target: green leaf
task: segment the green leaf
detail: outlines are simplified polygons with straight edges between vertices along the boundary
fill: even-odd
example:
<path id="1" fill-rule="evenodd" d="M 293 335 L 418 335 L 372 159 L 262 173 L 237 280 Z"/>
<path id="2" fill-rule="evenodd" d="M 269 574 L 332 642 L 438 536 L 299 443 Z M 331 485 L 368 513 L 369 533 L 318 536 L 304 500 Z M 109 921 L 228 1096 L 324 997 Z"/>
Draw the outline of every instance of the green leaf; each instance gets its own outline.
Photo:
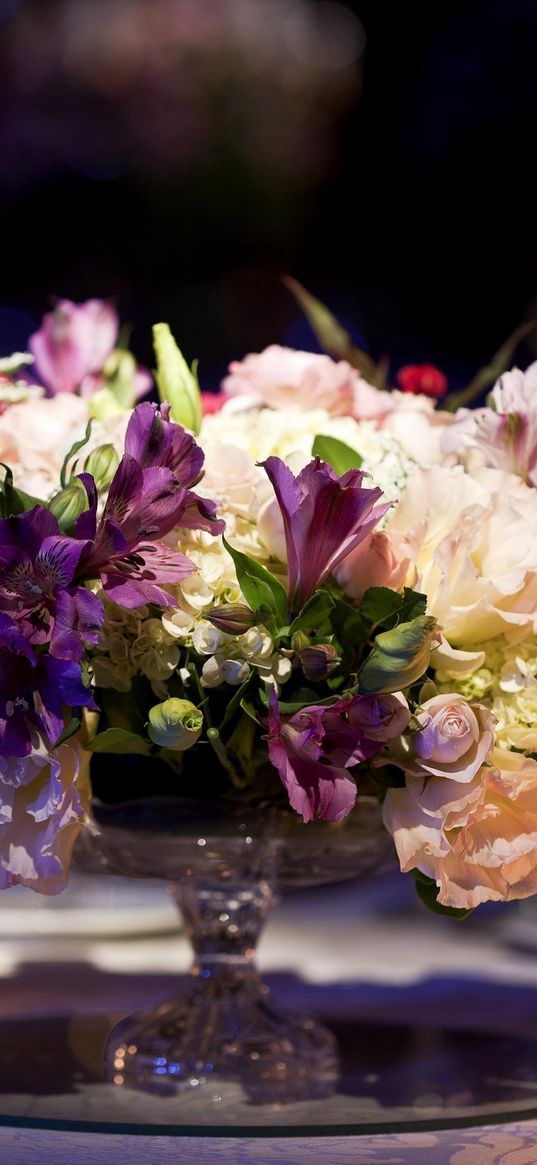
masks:
<path id="1" fill-rule="evenodd" d="M 96 753 L 107 753 L 131 755 L 151 755 L 151 745 L 146 739 L 133 732 L 114 727 L 97 734 L 89 745 L 89 751 Z"/>
<path id="2" fill-rule="evenodd" d="M 364 642 L 368 637 L 370 625 L 364 620 L 360 611 L 343 600 L 338 600 L 331 615 L 331 620 L 340 644 L 344 647 L 355 647 Z"/>
<path id="3" fill-rule="evenodd" d="M 241 700 L 240 705 L 243 711 L 257 724 L 262 727 L 264 727 L 259 717 L 258 711 L 251 698 L 247 698 L 243 697 Z"/>
<path id="4" fill-rule="evenodd" d="M 320 706 L 328 706 L 336 702 L 342 698 L 342 693 L 320 699 L 317 692 L 312 689 L 306 688 L 297 689 L 292 700 L 285 701 L 279 700 L 278 705 L 281 713 L 285 715 L 291 715 L 311 705 Z M 269 704 L 269 696 L 264 690 L 260 690 L 259 694 L 261 702 L 268 708 Z"/>
<path id="5" fill-rule="evenodd" d="M 282 583 L 259 563 L 232 547 L 223 536 L 223 544 L 233 559 L 240 588 L 248 604 L 253 612 L 264 611 L 274 618 L 278 626 L 286 625 L 287 617 L 288 599 L 286 591 Z"/>
<path id="6" fill-rule="evenodd" d="M 444 906 L 438 902 L 438 888 L 434 880 L 428 877 L 418 870 L 414 868 L 410 873 L 414 876 L 416 884 L 416 889 L 418 896 L 422 902 L 428 909 L 434 913 L 461 920 L 465 919 L 472 913 L 472 909 L 458 909 Z"/>
<path id="7" fill-rule="evenodd" d="M 60 482 L 63 489 L 69 480 L 67 472 L 69 463 L 76 453 L 88 443 L 91 433 L 93 421 L 91 417 L 87 425 L 84 436 L 73 444 L 65 457 L 60 474 Z M 76 467 L 74 465 L 69 476 L 73 475 Z"/>
<path id="8" fill-rule="evenodd" d="M 31 509 L 36 505 L 45 505 L 44 501 L 28 494 L 21 490 L 13 488 L 13 476 L 11 468 L 4 463 L 0 463 L 0 465 L 5 471 L 4 481 L 0 486 L 0 516 L 4 518 L 17 515 L 26 512 Z"/>
<path id="9" fill-rule="evenodd" d="M 81 720 L 80 716 L 72 715 L 61 735 L 55 743 L 56 748 L 71 738 L 80 728 L 81 724 Z"/>
<path id="10" fill-rule="evenodd" d="M 391 630 L 383 632 L 376 636 L 373 649 L 360 669 L 358 691 L 363 694 L 395 692 L 413 683 L 423 675 L 428 667 L 432 642 L 436 631 L 436 619 L 430 616 L 419 616 L 411 621 L 402 623 Z"/>
<path id="11" fill-rule="evenodd" d="M 308 600 L 302 609 L 292 622 L 288 629 L 288 633 L 292 635 L 301 630 L 312 630 L 319 634 L 323 634 L 323 628 L 330 628 L 329 613 L 333 610 L 335 603 L 332 597 L 325 590 L 317 590 Z"/>
<path id="12" fill-rule="evenodd" d="M 312 450 L 313 456 L 319 457 L 334 469 L 337 474 L 341 476 L 350 470 L 360 468 L 363 462 L 361 455 L 355 450 L 339 439 L 325 435 L 317 434 L 314 439 Z"/>
<path id="13" fill-rule="evenodd" d="M 427 603 L 427 597 L 406 587 L 403 596 L 387 587 L 371 587 L 366 591 L 360 604 L 359 611 L 365 622 L 371 626 L 382 625 L 387 631 L 399 623 L 408 621 L 426 613 Z"/>
<path id="14" fill-rule="evenodd" d="M 202 414 L 201 399 L 196 364 L 190 369 L 175 340 L 168 325 L 162 322 L 153 326 L 153 339 L 157 365 L 156 378 L 160 401 L 167 402 L 171 405 L 171 419 L 177 423 L 185 426 L 197 435 L 201 430 Z"/>
<path id="15" fill-rule="evenodd" d="M 323 303 L 317 299 L 292 277 L 286 276 L 283 281 L 302 309 L 313 331 L 323 348 L 335 359 L 344 359 L 360 372 L 374 387 L 385 388 L 386 369 L 384 360 L 378 367 L 366 352 L 355 345 L 349 333 Z"/>

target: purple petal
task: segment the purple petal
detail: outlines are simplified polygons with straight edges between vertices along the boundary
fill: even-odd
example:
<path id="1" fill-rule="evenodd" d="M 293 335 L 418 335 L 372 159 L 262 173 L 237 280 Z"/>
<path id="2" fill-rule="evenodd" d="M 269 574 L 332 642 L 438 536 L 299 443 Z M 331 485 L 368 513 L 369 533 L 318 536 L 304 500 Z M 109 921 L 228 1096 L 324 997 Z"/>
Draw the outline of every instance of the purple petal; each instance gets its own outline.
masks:
<path id="1" fill-rule="evenodd" d="M 200 480 L 204 459 L 204 454 L 192 435 L 186 432 L 182 426 L 164 419 L 157 406 L 149 402 L 144 402 L 136 407 L 131 416 L 125 438 L 125 452 L 136 460 L 144 469 L 154 466 L 169 468 L 178 482 L 186 487 L 194 485 Z"/>
<path id="2" fill-rule="evenodd" d="M 88 499 L 88 508 L 78 517 L 75 528 L 76 538 L 84 540 L 91 540 L 95 537 L 97 522 L 97 513 L 98 497 L 94 479 L 89 473 L 82 473 L 77 476 L 85 488 Z"/>
<path id="3" fill-rule="evenodd" d="M 92 692 L 83 682 L 80 666 L 76 662 L 63 660 L 48 656 L 42 656 L 40 660 L 42 685 L 47 701 L 56 708 L 65 705 L 72 707 L 87 707 L 93 710 L 97 709 Z"/>
<path id="4" fill-rule="evenodd" d="M 36 659 L 35 654 L 27 640 L 14 621 L 7 615 L 0 613 L 0 661 L 4 652 L 22 654 L 33 663 Z M 2 687 L 2 678 L 0 672 L 0 691 Z"/>
<path id="5" fill-rule="evenodd" d="M 75 539 L 64 536 L 53 536 L 44 539 L 35 561 L 36 574 L 51 591 L 65 587 L 73 580 L 82 552 L 85 547 L 84 543 Z"/>
<path id="6" fill-rule="evenodd" d="M 388 509 L 389 505 L 374 507 L 381 495 L 379 488 L 366 489 L 362 486 L 363 474 L 357 470 L 352 470 L 339 478 L 329 466 L 316 458 L 295 477 L 287 466 L 279 458 L 272 456 L 262 463 L 273 486 L 283 519 L 287 556 L 290 601 L 293 609 L 300 609 L 314 591 L 327 577 L 344 557 L 361 542 Z"/>
<path id="7" fill-rule="evenodd" d="M 23 514 L 0 520 L 0 545 L 2 549 L 1 558 L 6 547 L 15 549 L 18 555 L 27 554 L 32 560 L 37 555 L 45 538 L 60 534 L 57 521 L 49 510 L 40 504 Z"/>
<path id="8" fill-rule="evenodd" d="M 226 525 L 224 520 L 216 518 L 217 508 L 217 503 L 198 495 L 191 491 L 187 491 L 185 496 L 184 507 L 181 513 L 178 524 L 184 529 L 200 529 L 217 536 L 224 532 Z"/>
<path id="9" fill-rule="evenodd" d="M 185 556 L 161 546 L 145 546 L 144 551 L 144 558 L 138 565 L 134 564 L 131 570 L 127 570 L 128 562 L 122 570 L 111 569 L 103 572 L 101 579 L 103 587 L 109 598 L 121 606 L 132 608 L 148 603 L 164 607 L 176 605 L 176 599 L 157 584 L 164 583 L 177 585 L 197 570 L 193 562 Z"/>
<path id="10" fill-rule="evenodd" d="M 87 589 L 80 587 L 63 592 L 57 597 L 53 630 L 50 643 L 50 654 L 58 658 L 79 661 L 84 653 L 84 643 L 96 644 L 104 618 L 104 607 L 99 598 Z"/>
<path id="11" fill-rule="evenodd" d="M 305 822 L 319 818 L 334 821 L 341 821 L 353 808 L 357 792 L 355 783 L 340 764 L 330 763 L 330 741 L 327 737 L 327 730 L 334 716 L 348 707 L 348 701 L 339 702 L 336 709 L 317 706 L 307 707 L 282 725 L 277 698 L 274 691 L 270 695 L 268 722 L 268 750 L 271 763 L 275 766 L 286 789 L 292 808 L 301 815 Z M 347 763 L 351 763 L 352 752 L 346 757 Z"/>

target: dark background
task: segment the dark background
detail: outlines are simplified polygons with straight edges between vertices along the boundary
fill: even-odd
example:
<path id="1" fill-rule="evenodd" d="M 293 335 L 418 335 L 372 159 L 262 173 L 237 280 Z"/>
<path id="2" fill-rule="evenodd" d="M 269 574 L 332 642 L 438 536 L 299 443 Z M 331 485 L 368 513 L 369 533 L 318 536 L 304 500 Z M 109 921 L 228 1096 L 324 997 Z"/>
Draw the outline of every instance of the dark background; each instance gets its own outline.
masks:
<path id="1" fill-rule="evenodd" d="M 537 289 L 536 201 L 533 158 L 537 103 L 537 5 L 534 0 L 494 0 L 445 4 L 329 3 L 259 0 L 0 0 L 0 201 L 1 211 L 0 342 L 2 353 L 21 346 L 53 295 L 115 297 L 122 317 L 134 325 L 132 345 L 139 358 L 151 365 L 150 324 L 167 319 L 189 358 L 200 357 L 203 386 L 215 386 L 229 359 L 277 341 L 314 346 L 279 276 L 291 272 L 358 328 L 375 355 L 390 353 L 395 368 L 408 360 L 431 361 L 446 369 L 452 388 L 460 386 L 534 306 Z M 533 354 L 527 345 L 519 358 L 526 364 Z"/>

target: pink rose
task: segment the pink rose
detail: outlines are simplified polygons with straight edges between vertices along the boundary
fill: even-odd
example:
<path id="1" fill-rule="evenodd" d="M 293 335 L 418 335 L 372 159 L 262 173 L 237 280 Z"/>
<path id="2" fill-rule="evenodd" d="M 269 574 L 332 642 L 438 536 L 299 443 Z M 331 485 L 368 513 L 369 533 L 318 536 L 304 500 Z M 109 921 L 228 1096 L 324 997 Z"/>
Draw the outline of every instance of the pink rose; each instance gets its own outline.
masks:
<path id="1" fill-rule="evenodd" d="M 469 703 L 464 697 L 457 694 L 440 694 L 424 702 L 415 715 L 419 727 L 401 738 L 384 756 L 399 765 L 407 775 L 429 781 L 432 777 L 448 777 L 454 782 L 469 783 L 490 755 L 494 742 L 494 718 L 485 706 L 477 703 Z"/>
<path id="2" fill-rule="evenodd" d="M 308 411 L 321 407 L 334 416 L 353 414 L 356 386 L 360 378 L 354 369 L 345 361 L 334 361 L 329 356 L 294 350 L 276 345 L 271 345 L 259 354 L 249 354 L 244 360 L 232 362 L 229 367 L 230 375 L 223 381 L 222 388 L 228 396 L 248 396 L 253 404 L 263 405 L 275 408 L 294 407 Z"/>
<path id="3" fill-rule="evenodd" d="M 341 562 L 334 572 L 336 579 L 345 592 L 356 600 L 360 600 L 369 587 L 388 587 L 396 591 L 402 590 L 405 581 L 409 581 L 412 567 L 411 560 L 400 549 L 400 540 L 396 534 L 391 535 L 385 531 L 373 531 Z"/>
<path id="4" fill-rule="evenodd" d="M 384 804 L 384 823 L 394 838 L 401 868 L 405 872 L 416 868 L 435 881 L 439 889 L 438 900 L 443 905 L 458 909 L 471 909 L 488 900 L 504 901 L 528 897 L 537 891 L 537 763 L 532 759 L 501 749 L 493 749 L 490 765 L 479 770 L 468 784 L 462 785 L 448 777 L 432 777 L 424 788 L 423 776 L 408 776 L 405 789 L 388 789 Z"/>

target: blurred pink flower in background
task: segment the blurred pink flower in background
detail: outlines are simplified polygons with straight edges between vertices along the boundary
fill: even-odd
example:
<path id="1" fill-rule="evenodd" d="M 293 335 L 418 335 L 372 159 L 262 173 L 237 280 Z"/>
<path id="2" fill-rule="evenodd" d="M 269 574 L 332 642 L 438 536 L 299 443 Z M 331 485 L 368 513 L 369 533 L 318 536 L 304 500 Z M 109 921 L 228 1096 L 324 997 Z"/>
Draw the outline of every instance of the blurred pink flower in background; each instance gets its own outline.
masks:
<path id="1" fill-rule="evenodd" d="M 233 361 L 230 365 L 229 374 L 223 381 L 223 390 L 229 397 L 240 396 L 248 397 L 253 404 L 277 408 L 296 408 L 307 411 L 317 408 L 323 408 L 332 415 L 353 415 L 358 374 L 346 361 L 333 361 L 329 356 L 294 350 L 274 344 L 258 354 L 250 354 L 241 361 Z"/>
<path id="2" fill-rule="evenodd" d="M 115 347 L 119 331 L 119 321 L 114 306 L 99 299 L 91 299 L 79 305 L 65 299 L 58 301 L 53 311 L 44 315 L 40 329 L 29 338 L 29 348 L 35 359 L 34 370 L 50 395 L 80 391 L 81 395 L 89 395 L 93 390 L 93 383 L 85 384 L 86 379 L 102 371 L 107 358 Z"/>

